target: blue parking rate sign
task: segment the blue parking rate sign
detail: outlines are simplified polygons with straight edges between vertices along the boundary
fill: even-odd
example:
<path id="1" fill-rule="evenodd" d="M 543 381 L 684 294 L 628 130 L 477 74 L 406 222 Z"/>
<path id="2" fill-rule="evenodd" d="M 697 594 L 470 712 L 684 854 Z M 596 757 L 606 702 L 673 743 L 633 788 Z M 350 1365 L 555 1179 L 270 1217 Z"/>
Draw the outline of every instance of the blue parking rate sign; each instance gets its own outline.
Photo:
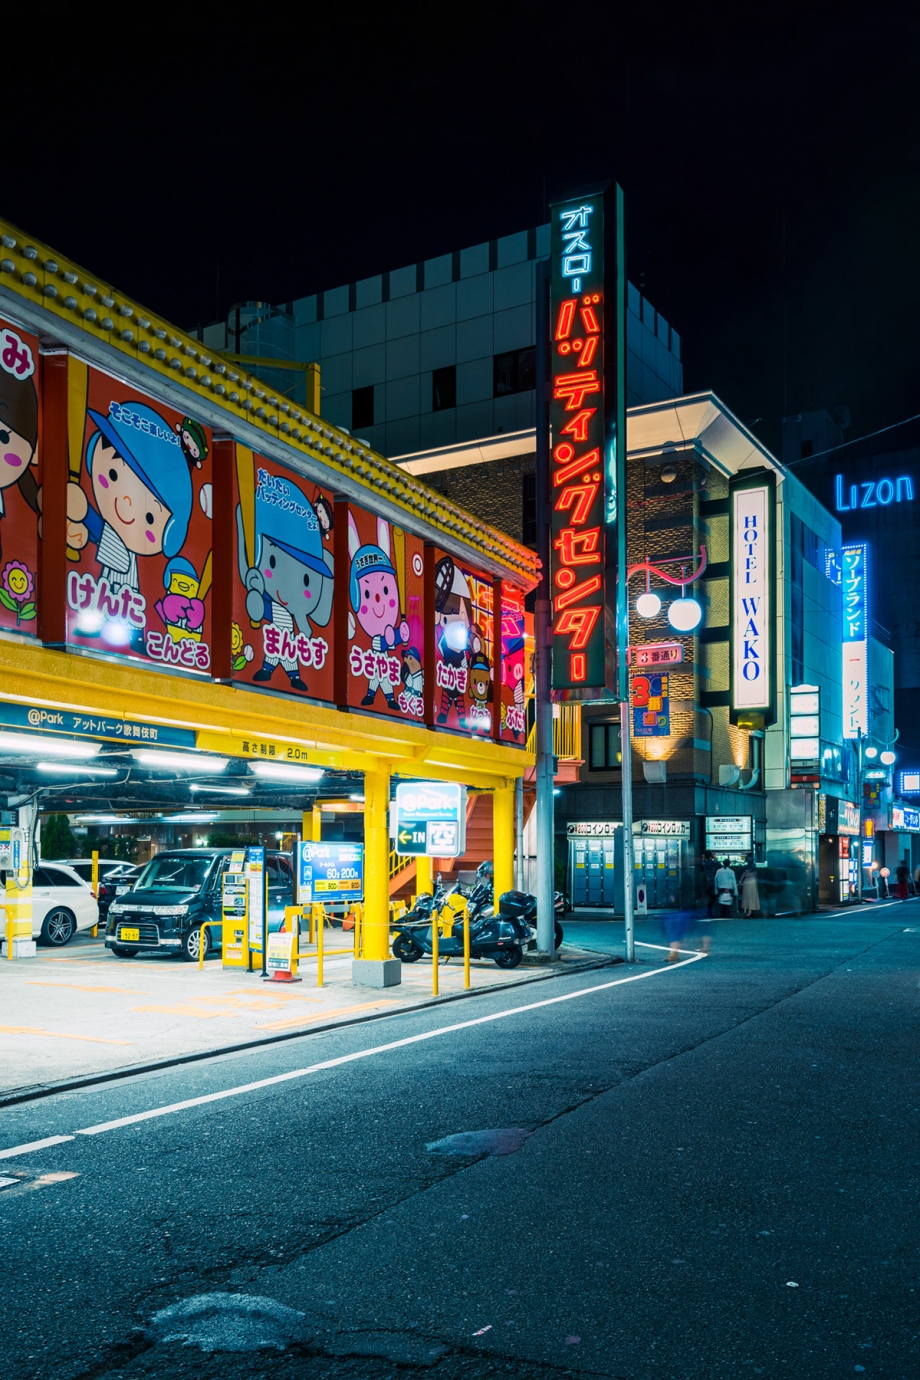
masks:
<path id="1" fill-rule="evenodd" d="M 297 843 L 297 856 L 298 904 L 327 901 L 362 901 L 364 897 L 364 845 L 357 843 L 317 843 L 308 841 Z"/>

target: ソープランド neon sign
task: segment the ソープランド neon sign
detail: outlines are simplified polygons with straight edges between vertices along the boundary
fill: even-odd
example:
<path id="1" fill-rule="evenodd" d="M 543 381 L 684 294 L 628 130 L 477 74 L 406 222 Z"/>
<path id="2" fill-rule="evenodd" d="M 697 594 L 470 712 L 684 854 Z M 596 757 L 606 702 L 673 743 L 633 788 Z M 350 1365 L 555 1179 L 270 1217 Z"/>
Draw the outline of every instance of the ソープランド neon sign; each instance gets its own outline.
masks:
<path id="1" fill-rule="evenodd" d="M 841 553 L 841 585 L 843 601 L 843 635 L 842 658 L 843 699 L 843 738 L 851 739 L 868 732 L 868 625 L 867 546 L 863 543 L 844 546 Z"/>
<path id="2" fill-rule="evenodd" d="M 887 506 L 894 502 L 912 501 L 914 497 L 913 482 L 911 476 L 901 476 L 894 480 L 885 478 L 846 484 L 843 475 L 837 474 L 835 481 L 835 505 L 838 512 Z"/>

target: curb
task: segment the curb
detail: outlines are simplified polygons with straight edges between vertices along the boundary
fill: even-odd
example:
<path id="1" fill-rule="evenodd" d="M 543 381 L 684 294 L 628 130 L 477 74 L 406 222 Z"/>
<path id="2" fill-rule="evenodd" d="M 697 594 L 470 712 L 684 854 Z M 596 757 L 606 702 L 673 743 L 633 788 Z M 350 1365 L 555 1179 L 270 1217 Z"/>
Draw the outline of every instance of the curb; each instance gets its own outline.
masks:
<path id="1" fill-rule="evenodd" d="M 537 974 L 526 982 L 508 982 L 481 989 L 471 989 L 447 995 L 428 998 L 414 1006 L 409 1006 L 397 1011 L 385 1011 L 312 1026 L 309 1030 L 295 1031 L 177 1056 L 166 1059 L 34 1086 L 0 1094 L 0 1109 L 38 1100 L 64 1092 L 100 1085 L 249 1050 L 253 1050 L 308 1037 L 317 1034 L 411 1014 L 455 1001 L 524 988 L 532 983 L 622 964 L 625 960 L 616 956 L 598 955 L 598 959 L 575 963 L 563 969 L 561 965 Z"/>

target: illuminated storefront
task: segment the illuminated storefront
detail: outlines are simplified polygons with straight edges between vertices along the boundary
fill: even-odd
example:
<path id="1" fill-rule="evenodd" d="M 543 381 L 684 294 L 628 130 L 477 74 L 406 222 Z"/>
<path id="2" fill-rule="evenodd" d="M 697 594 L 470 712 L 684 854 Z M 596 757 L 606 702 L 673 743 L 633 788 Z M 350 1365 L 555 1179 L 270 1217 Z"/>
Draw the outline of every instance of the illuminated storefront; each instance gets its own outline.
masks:
<path id="1" fill-rule="evenodd" d="M 171 746 L 279 767 L 363 775 L 369 853 L 367 959 L 380 964 L 387 958 L 387 809 L 391 776 L 458 781 L 505 801 L 528 765 L 523 700 L 524 597 L 536 582 L 539 567 L 532 551 L 481 523 L 319 416 L 270 391 L 255 377 L 15 228 L 3 223 L 0 253 L 0 386 L 7 474 L 0 476 L 0 723 L 51 735 L 84 732 L 99 741 Z"/>

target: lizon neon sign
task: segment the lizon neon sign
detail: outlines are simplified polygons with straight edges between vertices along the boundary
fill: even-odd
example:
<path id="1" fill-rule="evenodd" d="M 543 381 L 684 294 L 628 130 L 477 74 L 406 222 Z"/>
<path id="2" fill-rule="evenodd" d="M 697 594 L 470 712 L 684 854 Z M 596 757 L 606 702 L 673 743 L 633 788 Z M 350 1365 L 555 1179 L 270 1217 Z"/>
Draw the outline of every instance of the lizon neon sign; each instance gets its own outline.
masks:
<path id="1" fill-rule="evenodd" d="M 842 658 L 843 699 L 843 737 L 851 739 L 868 732 L 868 622 L 867 547 L 865 543 L 844 546 L 841 553 L 841 585 L 843 601 L 843 635 Z"/>
<path id="2" fill-rule="evenodd" d="M 911 476 L 901 476 L 894 480 L 889 478 L 852 482 L 845 486 L 844 475 L 838 474 L 835 481 L 836 511 L 843 512 L 859 508 L 870 508 L 889 505 L 893 502 L 911 501 L 915 498 L 913 484 Z"/>
<path id="3" fill-rule="evenodd" d="M 619 382 L 618 275 L 622 254 L 611 254 L 611 273 L 604 272 L 604 245 L 613 225 L 619 236 L 618 188 L 553 204 L 552 210 L 552 308 L 550 312 L 552 372 L 550 420 L 552 427 L 552 550 L 550 558 L 553 604 L 553 688 L 566 698 L 587 697 L 614 685 L 614 660 L 607 650 L 612 638 L 612 584 L 608 592 L 608 565 L 615 566 L 614 524 L 617 519 L 617 423 Z M 606 330 L 606 276 L 611 282 L 610 331 Z"/>

